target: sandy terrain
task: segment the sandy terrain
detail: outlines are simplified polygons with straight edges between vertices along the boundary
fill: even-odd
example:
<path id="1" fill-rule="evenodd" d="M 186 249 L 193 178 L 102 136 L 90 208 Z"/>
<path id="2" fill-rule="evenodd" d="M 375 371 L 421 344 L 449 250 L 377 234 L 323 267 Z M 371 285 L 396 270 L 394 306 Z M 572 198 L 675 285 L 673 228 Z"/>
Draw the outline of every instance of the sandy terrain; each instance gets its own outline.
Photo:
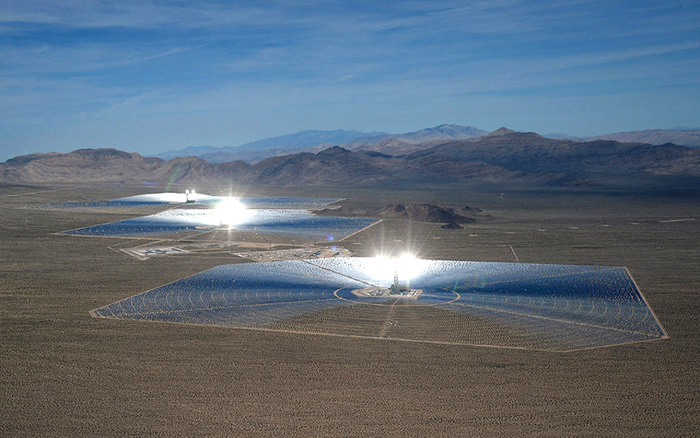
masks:
<path id="1" fill-rule="evenodd" d="M 291 189 L 261 189 L 258 194 L 336 196 L 348 198 L 347 203 L 411 203 L 436 202 L 480 207 L 494 219 L 467 225 L 461 230 L 446 230 L 435 224 L 387 220 L 343 242 L 343 246 L 359 256 L 371 256 L 382 250 L 411 248 L 425 258 L 464 260 L 626 266 L 671 338 L 666 340 L 568 353 L 558 353 L 347 338 L 90 318 L 90 310 L 223 263 L 246 262 L 227 251 L 200 252 L 139 260 L 119 252 L 125 239 L 68 237 L 51 233 L 135 216 L 132 212 L 61 211 L 24 208 L 31 205 L 86 199 L 107 199 L 139 193 L 134 187 L 11 187 L 0 187 L 0 346 L 0 436 L 94 436 L 98 435 L 233 436 L 696 436 L 700 428 L 700 336 L 697 329 L 700 310 L 700 196 L 516 191 L 505 187 L 466 187 L 408 191 L 328 188 L 298 192 Z"/>

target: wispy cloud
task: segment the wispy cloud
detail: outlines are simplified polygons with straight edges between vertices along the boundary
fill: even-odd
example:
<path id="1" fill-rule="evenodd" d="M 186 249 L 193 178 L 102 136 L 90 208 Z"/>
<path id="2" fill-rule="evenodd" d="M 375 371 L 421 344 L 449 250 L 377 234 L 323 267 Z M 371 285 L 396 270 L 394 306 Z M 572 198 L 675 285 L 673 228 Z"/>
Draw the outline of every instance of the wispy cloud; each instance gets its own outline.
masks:
<path id="1" fill-rule="evenodd" d="M 11 1 L 3 1 L 3 7 L 0 13 L 0 22 L 28 24 L 46 24 L 66 26 L 77 28 L 102 28 L 111 27 L 134 28 L 157 28 L 165 26 L 174 26 L 178 28 L 215 27 L 238 25 L 247 25 L 253 22 L 261 22 L 274 15 L 262 8 L 256 7 L 254 3 L 247 5 L 224 2 L 205 1 L 176 3 L 153 1 L 141 1 L 69 0 L 61 2 L 50 0 L 24 0 L 20 2 Z"/>
<path id="2" fill-rule="evenodd" d="M 628 96 L 643 95 L 651 105 L 675 96 L 680 109 L 700 99 L 700 6 L 644 0 L 623 3 L 598 0 L 521 0 L 469 1 L 455 0 L 384 2 L 306 0 L 295 2 L 144 1 L 56 0 L 0 1 L 0 118 L 0 147 L 4 157 L 17 155 L 20 146 L 29 150 L 50 143 L 54 148 L 64 137 L 67 147 L 112 143 L 112 135 L 135 146 L 171 148 L 191 143 L 233 144 L 289 130 L 337 127 L 394 131 L 420 129 L 433 121 L 495 126 L 536 124 L 547 119 L 568 119 L 571 133 L 581 133 L 580 111 L 562 111 L 566 100 L 604 108 L 636 101 Z M 677 125 L 697 125 L 696 115 L 675 111 Z M 540 115 L 527 108 L 526 100 L 539 103 Z M 632 128 L 629 116 L 621 122 L 620 130 Z M 555 112 L 546 102 L 559 102 Z"/>

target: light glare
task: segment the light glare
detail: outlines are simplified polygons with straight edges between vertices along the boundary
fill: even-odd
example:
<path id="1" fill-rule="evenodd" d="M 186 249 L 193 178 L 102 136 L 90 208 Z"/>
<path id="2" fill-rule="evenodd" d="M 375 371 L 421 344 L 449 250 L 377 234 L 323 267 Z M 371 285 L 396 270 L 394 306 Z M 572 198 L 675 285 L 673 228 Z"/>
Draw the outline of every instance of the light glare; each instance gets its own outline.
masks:
<path id="1" fill-rule="evenodd" d="M 244 205 L 236 198 L 225 198 L 217 205 L 216 210 L 220 226 L 226 225 L 230 227 L 241 224 L 249 217 L 250 213 Z"/>
<path id="2" fill-rule="evenodd" d="M 421 273 L 422 269 L 422 265 L 420 261 L 414 254 L 409 253 L 405 253 L 398 257 L 389 257 L 382 254 L 371 259 L 371 262 L 367 268 L 367 273 L 382 285 L 393 284 L 394 274 L 398 274 L 399 282 L 409 282 Z"/>

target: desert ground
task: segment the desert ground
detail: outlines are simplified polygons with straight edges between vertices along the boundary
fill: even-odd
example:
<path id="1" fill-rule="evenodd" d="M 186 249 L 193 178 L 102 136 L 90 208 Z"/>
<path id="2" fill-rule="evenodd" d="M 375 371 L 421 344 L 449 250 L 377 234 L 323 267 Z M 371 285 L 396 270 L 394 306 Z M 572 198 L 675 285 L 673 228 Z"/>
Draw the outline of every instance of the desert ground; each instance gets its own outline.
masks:
<path id="1" fill-rule="evenodd" d="M 599 191 L 588 189 L 526 189 L 485 184 L 449 187 L 405 188 L 238 188 L 251 194 L 344 197 L 347 205 L 436 202 L 481 208 L 489 217 L 458 230 L 441 229 L 442 224 L 387 220 L 341 243 L 358 256 L 373 256 L 379 251 L 409 248 L 424 258 L 458 260 L 626 266 L 670 337 L 662 340 L 564 353 L 336 337 L 186 325 L 91 318 L 90 310 L 221 264 L 246 262 L 227 251 L 209 251 L 138 260 L 117 250 L 133 241 L 115 238 L 72 237 L 53 233 L 141 215 L 135 211 L 57 210 L 31 208 L 44 203 L 109 199 L 163 189 L 120 185 L 0 186 L 0 436 L 13 436 L 499 436 L 696 436 L 700 430 L 700 335 L 697 330 L 700 305 L 700 195 L 697 191 Z M 225 193 L 218 186 L 199 191 Z"/>

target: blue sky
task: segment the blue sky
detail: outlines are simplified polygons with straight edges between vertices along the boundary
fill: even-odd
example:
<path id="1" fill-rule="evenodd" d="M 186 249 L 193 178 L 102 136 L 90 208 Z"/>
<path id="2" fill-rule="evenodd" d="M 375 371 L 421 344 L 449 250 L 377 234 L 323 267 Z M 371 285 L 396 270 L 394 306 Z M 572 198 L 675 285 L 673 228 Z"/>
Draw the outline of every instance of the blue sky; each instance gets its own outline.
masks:
<path id="1" fill-rule="evenodd" d="M 86 147 L 111 147 L 148 154 L 193 145 L 226 146 L 309 129 L 356 129 L 366 131 L 407 132 L 444 123 L 471 125 L 488 131 L 503 126 L 543 134 L 557 132 L 583 136 L 631 130 L 700 125 L 700 3 L 684 1 L 545 0 L 441 1 L 204 1 L 0 0 L 0 160 L 31 152 L 66 151 Z"/>

